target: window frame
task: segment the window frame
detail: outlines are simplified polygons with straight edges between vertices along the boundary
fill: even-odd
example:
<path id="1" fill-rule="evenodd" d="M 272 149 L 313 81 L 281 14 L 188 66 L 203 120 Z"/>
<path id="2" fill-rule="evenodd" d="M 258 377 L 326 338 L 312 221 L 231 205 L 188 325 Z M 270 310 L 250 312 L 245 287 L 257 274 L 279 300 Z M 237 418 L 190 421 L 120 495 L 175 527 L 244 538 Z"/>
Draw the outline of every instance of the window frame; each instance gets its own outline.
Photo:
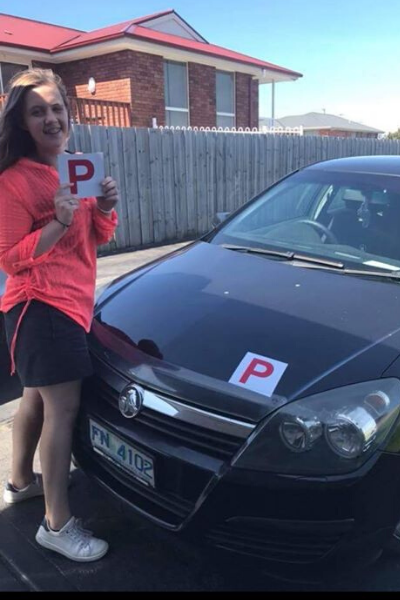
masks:
<path id="1" fill-rule="evenodd" d="M 166 86 L 166 79 L 165 81 L 166 74 L 166 70 L 164 67 L 164 84 L 165 106 L 165 119 L 166 125 L 168 122 L 168 112 L 173 113 L 187 113 L 187 123 L 186 127 L 190 126 L 190 108 L 189 85 L 189 74 L 188 63 L 174 60 L 164 59 L 164 66 L 168 63 L 178 64 L 185 67 L 186 83 L 186 94 L 187 108 L 168 106 L 166 102 L 166 96 L 165 92 Z"/>
<path id="2" fill-rule="evenodd" d="M 235 72 L 220 70 L 222 69 L 216 69 L 216 124 L 217 128 L 221 126 L 218 125 L 218 117 L 233 117 L 233 124 L 232 128 L 236 128 L 236 74 Z M 233 84 L 232 89 L 233 87 L 233 107 L 234 111 L 233 113 L 221 112 L 217 111 L 217 78 L 219 73 L 228 74 L 232 76 Z M 225 129 L 225 127 L 222 128 Z"/>
<path id="3" fill-rule="evenodd" d="M 24 67 L 28 70 L 31 66 L 32 65 L 25 63 L 21 63 L 8 60 L 0 60 L 0 95 L 5 95 L 6 93 L 4 84 L 3 79 L 3 72 L 2 65 L 4 64 L 15 65 L 19 67 Z"/>

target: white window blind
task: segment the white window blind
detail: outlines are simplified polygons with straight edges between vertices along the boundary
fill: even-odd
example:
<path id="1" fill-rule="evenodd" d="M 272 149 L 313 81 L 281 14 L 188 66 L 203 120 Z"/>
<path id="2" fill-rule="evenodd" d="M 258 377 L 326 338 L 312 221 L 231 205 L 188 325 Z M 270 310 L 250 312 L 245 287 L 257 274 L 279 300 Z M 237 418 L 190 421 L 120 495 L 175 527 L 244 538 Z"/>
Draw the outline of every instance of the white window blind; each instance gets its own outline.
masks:
<path id="1" fill-rule="evenodd" d="M 189 126 L 188 92 L 187 64 L 170 61 L 164 61 L 164 87 L 165 97 L 166 125 L 171 126 Z"/>
<path id="2" fill-rule="evenodd" d="M 216 71 L 216 101 L 217 123 L 217 127 L 230 128 L 234 128 L 236 123 L 235 114 L 235 93 L 234 89 L 235 85 L 235 79 L 233 73 L 222 71 Z"/>

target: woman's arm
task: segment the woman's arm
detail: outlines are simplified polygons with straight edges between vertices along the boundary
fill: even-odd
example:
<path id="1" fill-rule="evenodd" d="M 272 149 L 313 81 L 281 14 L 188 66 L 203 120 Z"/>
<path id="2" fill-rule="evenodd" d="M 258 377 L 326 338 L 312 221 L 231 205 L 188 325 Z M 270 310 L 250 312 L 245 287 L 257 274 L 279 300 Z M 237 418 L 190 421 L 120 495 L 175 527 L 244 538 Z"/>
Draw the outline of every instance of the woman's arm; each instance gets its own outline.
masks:
<path id="1" fill-rule="evenodd" d="M 79 201 L 75 196 L 70 193 L 70 184 L 63 184 L 58 189 L 54 198 L 55 206 L 55 219 L 41 229 L 41 236 L 35 251 L 34 257 L 38 257 L 52 248 L 63 236 L 72 222 L 75 210 L 79 208 Z"/>
<path id="2" fill-rule="evenodd" d="M 97 244 L 100 245 L 107 243 L 112 237 L 118 222 L 118 217 L 114 207 L 119 200 L 119 196 L 116 183 L 111 177 L 107 177 L 102 183 L 103 192 L 103 196 L 96 198 L 96 202 L 93 206 L 93 222 Z"/>
<path id="3" fill-rule="evenodd" d="M 64 225 L 55 220 L 49 223 L 42 228 L 32 232 L 32 228 L 34 220 L 32 215 L 27 209 L 16 191 L 8 181 L 2 180 L 0 188 L 0 266 L 8 275 L 14 275 L 23 270 L 39 264 L 45 260 L 55 245 L 64 234 L 68 225 L 72 220 L 73 212 L 79 204 L 70 195 L 66 195 L 65 190 L 57 192 L 55 200 L 57 217 Z M 57 198 L 61 205 L 57 208 Z M 64 204 L 68 205 L 66 210 Z"/>

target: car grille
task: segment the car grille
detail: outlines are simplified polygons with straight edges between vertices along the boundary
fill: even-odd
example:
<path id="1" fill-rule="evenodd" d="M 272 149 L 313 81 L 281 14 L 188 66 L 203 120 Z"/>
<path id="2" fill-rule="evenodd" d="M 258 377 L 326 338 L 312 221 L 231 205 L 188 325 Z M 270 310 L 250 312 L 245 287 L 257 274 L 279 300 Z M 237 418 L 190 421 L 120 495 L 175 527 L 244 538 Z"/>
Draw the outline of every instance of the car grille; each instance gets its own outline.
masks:
<path id="1" fill-rule="evenodd" d="M 338 522 L 336 527 L 332 527 L 336 523 L 330 523 L 327 531 L 323 531 L 323 527 L 318 531 L 313 531 L 310 525 L 310 531 L 306 531 L 307 523 L 303 523 L 303 530 L 299 531 L 297 525 L 283 527 L 271 526 L 266 525 L 262 527 L 248 524 L 244 518 L 242 523 L 227 522 L 210 530 L 206 536 L 207 540 L 215 546 L 235 552 L 267 560 L 271 560 L 279 562 L 304 564 L 311 563 L 323 558 L 326 554 L 332 550 L 352 524 L 347 522 Z"/>
<path id="2" fill-rule="evenodd" d="M 225 460 L 231 458 L 244 442 L 243 438 L 230 435 L 188 423 L 147 408 L 143 408 L 139 415 L 135 417 L 135 423 L 139 424 L 145 427 L 163 437 L 177 441 L 186 448 L 198 451 L 215 458 Z M 119 395 L 117 391 L 100 378 L 96 377 L 88 381 L 86 385 L 91 388 L 88 391 L 105 400 L 118 411 L 118 401 Z"/>

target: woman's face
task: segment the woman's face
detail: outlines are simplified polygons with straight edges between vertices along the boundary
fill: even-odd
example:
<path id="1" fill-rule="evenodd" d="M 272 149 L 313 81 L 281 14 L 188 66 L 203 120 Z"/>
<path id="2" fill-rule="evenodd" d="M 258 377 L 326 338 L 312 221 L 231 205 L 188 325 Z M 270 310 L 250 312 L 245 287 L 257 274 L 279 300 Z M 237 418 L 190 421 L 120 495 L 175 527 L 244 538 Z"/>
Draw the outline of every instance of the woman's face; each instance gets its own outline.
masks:
<path id="1" fill-rule="evenodd" d="M 24 99 L 23 116 L 24 127 L 30 134 L 35 144 L 38 156 L 46 161 L 54 162 L 54 158 L 65 150 L 68 137 L 68 113 L 59 90 L 56 85 L 42 85 L 28 91 Z"/>

